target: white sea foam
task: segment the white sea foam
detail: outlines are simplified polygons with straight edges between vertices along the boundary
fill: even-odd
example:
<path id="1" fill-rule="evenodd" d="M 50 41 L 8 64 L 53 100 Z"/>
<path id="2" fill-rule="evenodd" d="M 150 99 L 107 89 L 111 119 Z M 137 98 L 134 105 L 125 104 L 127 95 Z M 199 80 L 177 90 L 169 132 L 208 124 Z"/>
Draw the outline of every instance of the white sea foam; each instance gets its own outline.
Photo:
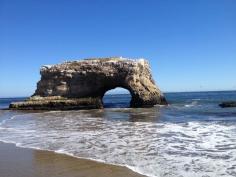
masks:
<path id="1" fill-rule="evenodd" d="M 16 117 L 18 116 L 16 115 L 14 116 L 13 116 L 8 119 L 4 119 L 0 122 L 0 126 L 4 124 L 8 121 L 12 120 Z"/>
<path id="2" fill-rule="evenodd" d="M 94 118 L 90 111 L 73 111 L 71 112 L 51 112 L 32 114 L 18 115 L 17 118 L 10 119 L 0 126 L 0 141 L 15 143 L 19 146 L 24 147 L 48 150 L 77 157 L 95 160 L 102 162 L 126 166 L 133 170 L 146 175 L 155 177 L 166 176 L 236 176 L 236 125 L 221 124 L 216 122 L 204 122 L 166 123 L 117 121 L 108 120 L 98 116 Z M 96 114 L 106 114 L 103 112 L 96 112 Z"/>
<path id="3" fill-rule="evenodd" d="M 193 107 L 198 105 L 198 101 L 194 100 L 196 101 L 192 101 L 190 104 L 186 104 L 185 107 Z"/>

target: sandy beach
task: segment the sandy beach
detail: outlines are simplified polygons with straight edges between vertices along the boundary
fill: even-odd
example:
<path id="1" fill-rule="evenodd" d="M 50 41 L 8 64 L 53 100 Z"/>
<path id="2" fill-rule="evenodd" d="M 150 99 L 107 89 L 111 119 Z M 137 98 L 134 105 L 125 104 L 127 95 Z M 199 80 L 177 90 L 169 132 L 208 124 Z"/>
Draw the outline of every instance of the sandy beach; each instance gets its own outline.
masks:
<path id="1" fill-rule="evenodd" d="M 61 154 L 45 151 L 22 148 L 17 147 L 13 144 L 4 143 L 0 142 L 0 171 L 1 177 L 44 177 L 48 176 L 53 177 L 124 177 L 122 176 L 130 177 L 141 177 L 143 176 L 132 171 L 127 168 L 113 165 L 109 165 L 89 160 L 80 159 Z"/>

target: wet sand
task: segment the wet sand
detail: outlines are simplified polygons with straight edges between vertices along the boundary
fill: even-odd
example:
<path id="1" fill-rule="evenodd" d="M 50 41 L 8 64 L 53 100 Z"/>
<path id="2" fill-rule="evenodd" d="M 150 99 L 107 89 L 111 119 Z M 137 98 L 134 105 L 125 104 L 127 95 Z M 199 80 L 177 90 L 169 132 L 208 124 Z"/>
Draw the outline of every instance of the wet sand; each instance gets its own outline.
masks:
<path id="1" fill-rule="evenodd" d="M 0 176 L 3 177 L 49 177 L 125 177 L 145 177 L 132 171 L 127 168 L 113 165 L 109 165 L 89 160 L 80 159 L 65 155 L 47 151 L 29 149 L 16 147 L 14 144 L 2 143 L 0 141 Z"/>

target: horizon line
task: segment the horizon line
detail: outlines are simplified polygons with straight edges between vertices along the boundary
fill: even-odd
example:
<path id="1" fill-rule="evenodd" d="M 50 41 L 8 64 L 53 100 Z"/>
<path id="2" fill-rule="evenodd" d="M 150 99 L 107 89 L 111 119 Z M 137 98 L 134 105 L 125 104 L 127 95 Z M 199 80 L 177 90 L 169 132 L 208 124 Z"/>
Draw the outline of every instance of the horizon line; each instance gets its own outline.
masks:
<path id="1" fill-rule="evenodd" d="M 204 91 L 200 90 L 201 91 L 163 91 L 164 95 L 166 92 L 167 94 L 170 93 L 192 93 L 207 92 L 235 92 L 236 90 L 208 90 Z M 0 97 L 0 99 L 19 98 L 27 98 L 32 96 L 8 96 L 6 97 Z M 114 95 L 125 94 L 129 94 L 127 93 L 110 93 L 106 95 Z"/>

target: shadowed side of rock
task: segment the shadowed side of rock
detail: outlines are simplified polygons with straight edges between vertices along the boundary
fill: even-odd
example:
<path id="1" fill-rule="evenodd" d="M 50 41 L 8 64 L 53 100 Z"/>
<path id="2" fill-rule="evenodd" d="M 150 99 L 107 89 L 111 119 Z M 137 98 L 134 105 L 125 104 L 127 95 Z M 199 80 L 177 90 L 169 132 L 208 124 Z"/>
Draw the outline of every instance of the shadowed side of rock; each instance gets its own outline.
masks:
<path id="1" fill-rule="evenodd" d="M 16 109 L 83 109 L 102 108 L 103 106 L 102 99 L 105 93 L 109 90 L 119 87 L 129 90 L 132 97 L 130 104 L 131 107 L 149 107 L 158 104 L 167 104 L 164 96 L 156 85 L 152 77 L 149 64 L 145 59 L 134 60 L 119 58 L 99 58 L 97 59 L 88 59 L 69 62 L 50 66 L 48 65 L 43 66 L 40 71 L 41 79 L 37 84 L 37 88 L 33 96 L 25 102 L 21 103 L 14 103 L 9 107 Z"/>

